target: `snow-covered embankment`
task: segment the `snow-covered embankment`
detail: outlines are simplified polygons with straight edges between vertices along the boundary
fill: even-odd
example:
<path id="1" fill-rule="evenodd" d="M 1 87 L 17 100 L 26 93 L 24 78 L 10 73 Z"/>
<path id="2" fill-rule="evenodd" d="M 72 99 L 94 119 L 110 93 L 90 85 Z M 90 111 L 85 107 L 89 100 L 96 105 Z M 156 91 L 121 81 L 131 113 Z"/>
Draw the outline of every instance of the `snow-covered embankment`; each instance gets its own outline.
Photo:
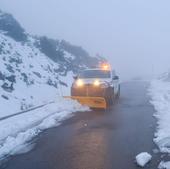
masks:
<path id="1" fill-rule="evenodd" d="M 157 145 L 158 146 L 161 153 L 170 153 L 170 84 L 169 80 L 161 79 L 159 80 L 155 80 L 151 82 L 151 85 L 149 90 L 149 94 L 151 97 L 151 104 L 153 104 L 155 109 L 155 113 L 154 116 L 156 117 L 157 121 L 157 129 L 156 129 L 154 141 Z M 161 162 L 161 166 L 160 164 L 159 168 L 162 168 L 164 162 Z M 169 167 L 170 169 L 170 166 Z"/>

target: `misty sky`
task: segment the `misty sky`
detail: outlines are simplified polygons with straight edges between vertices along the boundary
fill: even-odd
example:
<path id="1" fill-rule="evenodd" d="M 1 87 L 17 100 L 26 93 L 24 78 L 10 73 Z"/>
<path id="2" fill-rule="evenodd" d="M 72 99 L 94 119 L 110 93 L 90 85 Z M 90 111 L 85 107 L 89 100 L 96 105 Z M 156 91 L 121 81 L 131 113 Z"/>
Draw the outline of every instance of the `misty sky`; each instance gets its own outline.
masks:
<path id="1" fill-rule="evenodd" d="M 95 55 L 98 53 L 103 56 L 108 58 L 122 77 L 130 77 L 140 75 L 147 75 L 159 73 L 169 70 L 170 66 L 170 9 L 169 11 L 170 4 L 170 0 L 0 0 L 0 8 L 5 11 L 12 13 L 27 31 L 34 34 L 43 35 L 47 35 L 53 38 L 64 39 L 74 44 L 83 46 L 91 55 Z"/>

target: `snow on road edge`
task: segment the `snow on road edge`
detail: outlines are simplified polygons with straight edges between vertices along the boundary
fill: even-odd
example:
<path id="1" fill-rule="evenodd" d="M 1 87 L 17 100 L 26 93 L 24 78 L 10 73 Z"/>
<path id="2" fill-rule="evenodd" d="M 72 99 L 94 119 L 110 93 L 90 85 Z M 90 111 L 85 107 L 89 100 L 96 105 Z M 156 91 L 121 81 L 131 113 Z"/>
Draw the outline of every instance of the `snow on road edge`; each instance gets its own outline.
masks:
<path id="1" fill-rule="evenodd" d="M 149 94 L 151 97 L 151 101 L 150 101 L 153 105 L 156 111 L 155 112 L 154 116 L 156 117 L 157 121 L 157 127 L 155 135 L 154 141 L 158 146 L 161 152 L 164 153 L 170 153 L 170 82 L 166 82 L 159 80 L 155 80 L 151 82 L 151 85 L 149 90 Z"/>
<path id="2" fill-rule="evenodd" d="M 72 116 L 74 112 L 81 111 L 89 111 L 89 107 L 82 106 L 77 102 L 69 99 L 65 99 L 59 98 L 56 103 L 52 103 L 46 106 L 36 110 L 34 110 L 26 114 L 22 114 L 2 121 L 0 123 L 0 160 L 1 160 L 11 155 L 17 154 L 20 153 L 25 152 L 30 149 L 28 147 L 29 145 L 31 140 L 41 132 L 46 129 L 49 128 L 60 125 L 62 121 Z"/>
<path id="3" fill-rule="evenodd" d="M 152 80 L 149 90 L 149 94 L 151 98 L 151 103 L 154 107 L 155 108 L 155 112 L 154 115 L 157 120 L 157 126 L 155 134 L 154 141 L 157 145 L 158 146 L 161 153 L 170 153 L 170 82 L 163 80 L 154 80 L 153 82 Z M 170 169 L 170 160 L 168 163 L 168 161 L 166 162 L 162 161 L 158 167 L 160 169 Z"/>
<path id="4" fill-rule="evenodd" d="M 170 169 L 170 162 L 165 162 L 163 161 L 159 164 L 158 169 Z"/>

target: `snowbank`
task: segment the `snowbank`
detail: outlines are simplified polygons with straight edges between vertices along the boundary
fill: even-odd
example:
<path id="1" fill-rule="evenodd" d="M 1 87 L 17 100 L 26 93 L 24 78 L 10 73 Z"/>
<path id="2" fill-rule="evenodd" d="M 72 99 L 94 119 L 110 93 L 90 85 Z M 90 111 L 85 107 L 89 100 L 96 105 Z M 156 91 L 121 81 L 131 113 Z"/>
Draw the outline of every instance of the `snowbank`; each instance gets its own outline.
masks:
<path id="1" fill-rule="evenodd" d="M 143 152 L 139 154 L 136 156 L 136 161 L 137 163 L 140 167 L 144 167 L 149 161 L 150 163 L 150 161 L 152 157 L 149 153 L 145 152 Z"/>
<path id="2" fill-rule="evenodd" d="M 56 126 L 60 124 L 63 120 L 72 116 L 73 112 L 80 111 L 86 111 L 90 109 L 86 108 L 88 107 L 82 106 L 77 102 L 69 99 L 58 98 L 56 102 L 54 103 L 49 104 L 43 107 L 25 114 L 18 115 L 5 120 L 0 121 L 0 160 L 11 155 L 28 151 L 30 147 L 29 148 L 31 139 L 34 137 L 44 130 L 48 128 Z"/>
<path id="3" fill-rule="evenodd" d="M 151 96 L 151 102 L 154 106 L 155 110 L 156 110 L 154 116 L 156 117 L 157 121 L 157 127 L 155 135 L 154 141 L 158 146 L 161 152 L 164 153 L 170 153 L 170 82 L 161 80 L 154 80 L 156 81 L 152 81 L 151 84 L 149 91 L 149 95 Z"/>
<path id="4" fill-rule="evenodd" d="M 170 162 L 161 162 L 158 167 L 158 169 L 170 169 Z"/>

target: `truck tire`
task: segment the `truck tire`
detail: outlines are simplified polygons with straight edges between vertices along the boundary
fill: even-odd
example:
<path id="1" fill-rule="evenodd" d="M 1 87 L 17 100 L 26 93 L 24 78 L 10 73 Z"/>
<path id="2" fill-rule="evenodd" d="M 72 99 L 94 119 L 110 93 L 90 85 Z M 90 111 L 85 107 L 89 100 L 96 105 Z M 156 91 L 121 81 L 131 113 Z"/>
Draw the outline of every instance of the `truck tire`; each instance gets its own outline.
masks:
<path id="1" fill-rule="evenodd" d="M 111 105 L 113 105 L 115 101 L 115 97 L 114 88 L 111 88 L 110 94 L 112 95 L 110 96 L 111 98 L 110 97 Z"/>
<path id="2" fill-rule="evenodd" d="M 114 89 L 110 87 L 106 90 L 105 95 L 105 97 L 104 97 L 106 101 L 107 106 L 113 105 L 114 103 Z"/>
<path id="3" fill-rule="evenodd" d="M 118 92 L 116 96 L 118 99 L 120 96 L 120 86 L 119 84 Z"/>

